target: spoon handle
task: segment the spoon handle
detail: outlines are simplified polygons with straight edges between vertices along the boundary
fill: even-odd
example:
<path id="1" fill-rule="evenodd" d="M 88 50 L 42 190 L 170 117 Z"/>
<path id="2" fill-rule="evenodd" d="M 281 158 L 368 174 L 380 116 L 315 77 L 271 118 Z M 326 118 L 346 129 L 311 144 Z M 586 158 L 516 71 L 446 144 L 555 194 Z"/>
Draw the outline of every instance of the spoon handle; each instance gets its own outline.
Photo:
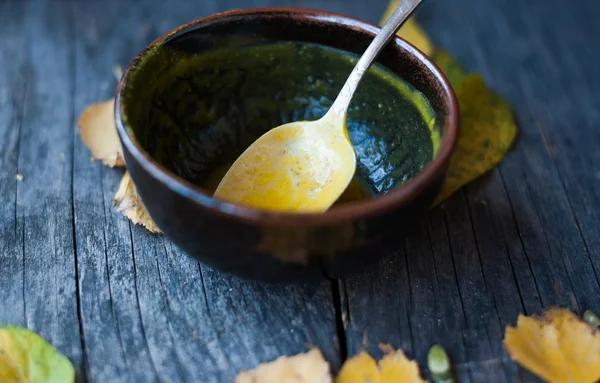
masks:
<path id="1" fill-rule="evenodd" d="M 329 110 L 340 117 L 344 118 L 352 98 L 364 74 L 372 64 L 382 49 L 392 38 L 417 7 L 421 4 L 422 0 L 403 0 L 401 3 L 379 32 L 363 54 L 357 63 L 332 106 Z"/>

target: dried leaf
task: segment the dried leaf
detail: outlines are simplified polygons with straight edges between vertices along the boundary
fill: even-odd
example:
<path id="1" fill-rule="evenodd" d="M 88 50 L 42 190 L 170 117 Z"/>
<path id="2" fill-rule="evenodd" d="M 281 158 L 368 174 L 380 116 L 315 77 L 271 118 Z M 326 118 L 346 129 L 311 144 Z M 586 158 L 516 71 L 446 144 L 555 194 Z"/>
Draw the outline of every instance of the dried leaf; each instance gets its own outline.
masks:
<path id="1" fill-rule="evenodd" d="M 426 381 L 421 378 L 419 368 L 416 362 L 408 359 L 401 350 L 397 350 L 396 352 L 387 354 L 379 362 L 381 381 L 383 383 L 403 382 L 404 383 L 423 383 Z"/>
<path id="2" fill-rule="evenodd" d="M 460 106 L 461 116 L 461 131 L 456 150 L 451 159 L 445 183 L 434 204 L 435 205 L 447 198 L 462 186 L 482 175 L 497 165 L 510 149 L 517 135 L 517 128 L 510 106 L 501 98 L 486 88 L 481 75 L 469 74 L 463 79 L 455 91 Z"/>
<path id="3" fill-rule="evenodd" d="M 391 350 L 377 364 L 371 356 L 364 352 L 359 353 L 358 355 L 346 361 L 334 383 L 394 383 L 398 382 L 415 383 L 423 383 L 426 381 L 421 378 L 417 363 L 407 358 L 401 350 L 395 351 Z"/>
<path id="4" fill-rule="evenodd" d="M 114 205 L 117 211 L 124 215 L 135 224 L 141 224 L 153 233 L 160 233 L 160 230 L 150 216 L 138 195 L 134 184 L 128 172 L 126 172 L 122 179 L 118 190 L 114 198 Z"/>
<path id="5" fill-rule="evenodd" d="M 82 136 L 82 140 L 89 149 L 94 159 L 101 160 L 102 163 L 110 167 L 125 165 L 123 158 L 123 152 L 116 128 L 113 108 L 114 104 L 114 99 L 113 99 L 90 105 L 80 116 L 78 123 Z"/>
<path id="6" fill-rule="evenodd" d="M 592 383 L 600 380 L 600 334 L 597 329 L 582 320 L 568 310 L 556 308 L 552 308 L 541 317 L 529 317 L 520 315 L 515 328 L 508 326 L 505 335 L 504 344 L 511 358 L 521 365 L 548 382 L 555 383 L 569 382 Z"/>
<path id="7" fill-rule="evenodd" d="M 413 45 L 426 55 L 429 56 L 434 52 L 434 47 L 428 36 L 413 18 L 409 18 L 400 29 L 397 34 L 399 36 Z M 400 4 L 402 0 L 391 0 L 381 20 L 380 25 L 383 25 L 389 18 Z"/>
<path id="8" fill-rule="evenodd" d="M 0 327 L 0 382 L 7 383 L 64 383 L 75 382 L 75 370 L 70 361 L 42 338 L 36 334 L 20 327 L 7 326 L 9 327 Z"/>
<path id="9" fill-rule="evenodd" d="M 281 357 L 272 362 L 262 364 L 250 371 L 243 371 L 236 378 L 235 383 L 331 383 L 332 379 L 329 366 L 318 349 L 313 349 L 308 352 L 290 357 Z"/>
<path id="10" fill-rule="evenodd" d="M 119 166 L 124 166 L 122 147 L 116 129 L 113 111 L 114 99 L 90 105 L 83 113 L 79 120 L 78 125 L 82 134 L 82 140 L 90 150 L 94 159 L 99 159 L 106 165 L 110 167 Z M 126 173 L 122 179 L 118 190 L 114 198 L 114 204 L 117 210 L 128 218 L 135 224 L 141 224 L 153 233 L 160 233 L 159 229 L 150 216 L 143 204 L 128 173 Z"/>
<path id="11" fill-rule="evenodd" d="M 381 381 L 379 368 L 375 360 L 366 352 L 362 352 L 357 355 L 347 360 L 343 365 L 338 375 L 335 380 L 335 383 L 380 383 Z"/>

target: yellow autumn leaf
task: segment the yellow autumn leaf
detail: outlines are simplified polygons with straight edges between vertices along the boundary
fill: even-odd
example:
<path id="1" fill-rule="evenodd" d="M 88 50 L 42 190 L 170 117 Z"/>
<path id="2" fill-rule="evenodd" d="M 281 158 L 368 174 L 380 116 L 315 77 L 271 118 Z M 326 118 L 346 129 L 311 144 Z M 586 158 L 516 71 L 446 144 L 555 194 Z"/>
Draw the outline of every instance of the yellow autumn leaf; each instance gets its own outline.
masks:
<path id="1" fill-rule="evenodd" d="M 160 230 L 154 222 L 142 202 L 137 192 L 134 184 L 128 172 L 126 172 L 121 180 L 119 188 L 114 198 L 114 205 L 117 211 L 125 216 L 135 224 L 141 224 L 153 233 L 160 233 Z"/>
<path id="2" fill-rule="evenodd" d="M 236 378 L 235 383 L 331 383 L 332 379 L 329 366 L 318 349 L 313 349 L 305 353 L 290 357 L 283 356 L 274 361 L 262 364 L 250 371 L 242 371 Z"/>
<path id="3" fill-rule="evenodd" d="M 504 157 L 511 147 L 517 135 L 517 129 L 511 108 L 505 101 L 486 87 L 481 75 L 469 74 L 463 79 L 455 90 L 456 95 L 459 103 L 461 116 L 461 128 L 460 135 L 455 152 L 452 156 L 444 185 L 434 204 L 435 205 L 447 198 L 461 187 L 472 180 L 477 178 L 496 166 Z"/>
<path id="4" fill-rule="evenodd" d="M 362 352 L 357 355 L 347 360 L 343 365 L 338 375 L 335 380 L 335 383 L 380 383 L 381 381 L 379 368 L 376 361 L 366 352 Z"/>
<path id="5" fill-rule="evenodd" d="M 82 136 L 82 140 L 92 154 L 92 158 L 101 160 L 104 165 L 111 167 L 124 166 L 123 152 L 121 143 L 117 133 L 113 109 L 115 99 L 111 99 L 89 105 L 80 116 L 78 123 Z M 135 224 L 141 224 L 153 233 L 160 233 L 159 229 L 152 219 L 144 206 L 128 173 L 123 176 L 118 190 L 114 198 L 114 205 L 117 211 L 124 215 Z"/>
<path id="6" fill-rule="evenodd" d="M 597 382 L 600 378 L 600 334 L 597 328 L 592 327 L 568 310 L 556 308 L 552 308 L 540 317 L 536 316 L 530 317 L 520 315 L 516 327 L 508 326 L 505 333 L 504 344 L 511 358 L 541 378 L 551 383 L 590 383 Z"/>
<path id="7" fill-rule="evenodd" d="M 75 382 L 75 370 L 70 361 L 42 338 L 38 335 L 24 328 L 12 326 L 0 327 L 0 382 L 5 383 L 64 383 Z"/>
<path id="8" fill-rule="evenodd" d="M 409 383 L 423 383 L 426 381 L 421 378 L 417 363 L 407 358 L 401 350 L 389 352 L 377 363 L 368 353 L 362 352 L 345 362 L 341 370 L 335 380 L 335 383 L 394 383 L 398 382 Z"/>
<path id="9" fill-rule="evenodd" d="M 110 167 L 119 166 L 124 166 L 123 152 L 120 140 L 117 133 L 113 109 L 114 103 L 114 99 L 110 99 L 105 101 L 89 105 L 80 116 L 77 124 L 80 129 L 83 141 L 92 154 L 92 158 L 96 160 L 101 160 L 103 164 Z"/>
<path id="10" fill-rule="evenodd" d="M 413 45 L 426 55 L 429 56 L 433 53 L 434 47 L 428 36 L 413 18 L 409 18 L 397 33 L 398 36 L 407 41 Z M 400 4 L 402 0 L 391 0 L 381 20 L 380 25 L 385 23 Z"/>
<path id="11" fill-rule="evenodd" d="M 403 382 L 404 383 L 422 383 L 426 381 L 421 378 L 419 368 L 416 362 L 408 359 L 401 350 L 395 351 L 397 352 L 387 354 L 379 362 L 381 381 L 383 383 Z"/>

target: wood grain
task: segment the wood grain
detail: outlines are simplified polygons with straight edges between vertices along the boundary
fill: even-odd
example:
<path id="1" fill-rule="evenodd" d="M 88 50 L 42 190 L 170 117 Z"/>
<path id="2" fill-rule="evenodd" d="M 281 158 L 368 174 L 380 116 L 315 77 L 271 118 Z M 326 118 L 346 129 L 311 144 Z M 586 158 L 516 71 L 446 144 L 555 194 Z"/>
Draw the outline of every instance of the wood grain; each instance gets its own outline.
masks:
<path id="1" fill-rule="evenodd" d="M 163 237 L 151 234 L 141 227 L 131 225 L 111 207 L 122 171 L 105 168 L 89 161 L 89 152 L 80 142 L 80 134 L 75 130 L 74 198 L 82 326 L 86 357 L 85 377 L 90 381 L 201 381 L 205 382 L 232 381 L 238 371 L 274 359 L 282 354 L 293 354 L 305 351 L 308 344 L 318 345 L 331 362 L 340 363 L 335 327 L 335 316 L 329 282 L 315 287 L 272 287 L 239 280 L 208 269 L 188 257 Z M 74 3 L 76 39 L 76 69 L 75 110 L 78 115 L 89 103 L 111 97 L 116 81 L 112 73 L 115 65 L 126 66 L 136 53 L 157 36 L 184 22 L 232 7 L 232 4 L 200 3 L 179 2 L 179 7 L 147 1 L 134 10 L 118 1 L 108 8 L 102 2 Z"/>
<path id="2" fill-rule="evenodd" d="M 0 104 L 0 193 L 1 199 L 0 212 L 0 307 L 10 303 L 10 309 L 0 309 L 0 323 L 26 324 L 25 311 L 23 240 L 23 219 L 18 219 L 17 204 L 17 190 L 19 185 L 16 177 L 19 172 L 19 151 L 27 84 L 24 46 L 25 36 L 19 32 L 24 20 L 25 8 L 23 3 L 9 2 L 3 4 L 0 10 L 0 69 Z"/>
<path id="3" fill-rule="evenodd" d="M 482 73 L 489 85 L 507 99 L 514 108 L 522 131 L 518 144 L 498 169 L 469 185 L 431 213 L 425 223 L 419 224 L 403 249 L 393 251 L 369 279 L 358 277 L 348 279 L 344 284 L 349 309 L 347 325 L 349 353 L 356 353 L 361 346 L 373 351 L 383 339 L 393 339 L 396 346 L 407 348 L 423 364 L 428 347 L 437 342 L 447 347 L 455 361 L 466 370 L 464 381 L 537 381 L 532 375 L 516 368 L 502 348 L 501 341 L 505 325 L 514 324 L 519 312 L 535 313 L 555 304 L 580 312 L 586 309 L 598 310 L 598 239 L 600 227 L 591 223 L 598 217 L 598 131 L 594 128 L 598 113 L 598 96 L 591 89 L 600 76 L 589 63 L 591 51 L 581 42 L 599 32 L 583 11 L 592 7 L 590 1 L 572 10 L 561 8 L 558 2 L 519 1 L 506 8 L 498 2 L 427 2 L 417 15 L 437 44 L 454 53 L 469 70 Z M 359 343 L 363 333 L 371 334 L 367 342 Z M 381 313 L 378 318 L 364 314 L 373 312 Z M 389 327 L 400 328 L 391 336 Z M 551 27 L 550 18 L 560 24 Z M 398 291 L 392 298 L 389 291 Z"/>
<path id="4" fill-rule="evenodd" d="M 17 321 L 39 334 L 57 347 L 79 368 L 83 360 L 78 313 L 72 210 L 72 148 L 71 131 L 73 123 L 73 75 L 71 13 L 62 11 L 46 2 L 18 4 L 11 2 L 5 7 L 16 7 L 17 12 L 9 14 L 17 19 L 8 21 L 9 25 L 17 20 L 18 26 L 8 38 L 15 38 L 21 52 L 15 52 L 17 59 L 22 53 L 23 61 L 18 60 L 14 81 L 21 76 L 21 89 L 13 94 L 17 97 L 23 93 L 22 106 L 15 109 L 22 112 L 18 142 L 18 172 L 24 176 L 23 181 L 16 185 L 16 227 L 21 234 L 19 243 L 15 243 L 15 251 L 8 250 L 2 257 L 19 256 L 19 248 L 22 248 L 22 264 L 8 273 L 3 273 L 3 280 L 14 286 L 22 286 L 23 293 L 20 297 L 14 296 L 2 305 L 8 311 L 23 309 L 24 321 Z"/>

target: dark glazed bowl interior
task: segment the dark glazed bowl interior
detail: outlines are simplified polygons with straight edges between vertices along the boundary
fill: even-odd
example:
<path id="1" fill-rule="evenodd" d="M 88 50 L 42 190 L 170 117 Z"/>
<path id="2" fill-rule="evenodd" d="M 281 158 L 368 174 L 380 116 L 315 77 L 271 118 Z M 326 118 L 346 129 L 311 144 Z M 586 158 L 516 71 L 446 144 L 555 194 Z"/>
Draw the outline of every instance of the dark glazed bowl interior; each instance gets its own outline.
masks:
<path id="1" fill-rule="evenodd" d="M 158 39 L 136 58 L 119 83 L 116 105 L 117 125 L 124 148 L 127 166 L 150 213 L 161 229 L 190 254 L 217 267 L 245 276 L 257 276 L 214 259 L 210 252 L 231 250 L 247 252 L 247 267 L 253 267 L 251 257 L 256 256 L 257 262 L 276 259 L 271 271 L 258 272 L 261 279 L 282 270 L 316 269 L 312 261 L 321 253 L 331 257 L 372 243 L 374 238 L 384 238 L 381 226 L 404 210 L 404 214 L 423 211 L 435 196 L 457 137 L 458 113 L 453 93 L 438 69 L 417 50 L 400 39 L 396 39 L 385 48 L 378 59 L 378 76 L 363 80 L 349 110 L 348 130 L 357 153 L 356 181 L 339 203 L 324 214 L 286 214 L 270 213 L 233 205 L 211 198 L 212 193 L 228 166 L 243 150 L 268 129 L 289 121 L 318 119 L 327 111 L 358 57 L 370 42 L 377 28 L 353 19 L 321 12 L 296 9 L 263 9 L 227 12 L 188 24 Z M 216 224 L 210 239 L 194 241 L 194 225 Z M 227 235 L 218 233 L 221 223 L 225 231 L 230 224 L 243 234 L 227 243 Z M 265 236 L 276 225 L 278 245 L 264 248 Z M 408 84 L 402 91 L 384 80 L 390 76 L 399 76 Z M 304 43 L 319 44 L 347 52 L 353 57 L 344 57 Z M 191 216 L 185 215 L 187 203 Z"/>
<path id="2" fill-rule="evenodd" d="M 356 55 L 346 56 L 304 43 L 269 44 L 265 41 L 246 43 L 244 47 L 231 50 L 224 48 L 235 44 L 242 36 L 226 36 L 233 42 L 209 53 L 202 50 L 206 46 L 196 40 L 205 36 L 201 29 L 171 38 L 142 62 L 124 94 L 124 109 L 127 121 L 139 143 L 159 164 L 181 177 L 212 192 L 226 169 L 243 151 L 270 128 L 292 121 L 318 119 L 326 113 L 356 61 Z M 380 69 L 376 75 L 363 80 L 351 104 L 347 126 L 357 154 L 358 168 L 356 179 L 367 196 L 385 193 L 410 179 L 424 168 L 435 155 L 429 122 L 437 138 L 440 134 L 442 121 L 436 119 L 425 98 L 407 85 L 387 82 L 394 75 Z"/>

